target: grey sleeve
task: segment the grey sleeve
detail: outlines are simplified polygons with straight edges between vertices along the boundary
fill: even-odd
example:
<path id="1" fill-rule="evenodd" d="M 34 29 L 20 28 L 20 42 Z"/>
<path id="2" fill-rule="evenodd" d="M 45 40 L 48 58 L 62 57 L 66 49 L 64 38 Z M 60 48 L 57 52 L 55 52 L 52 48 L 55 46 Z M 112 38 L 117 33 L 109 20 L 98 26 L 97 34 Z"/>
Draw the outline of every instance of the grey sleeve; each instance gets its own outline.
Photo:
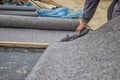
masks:
<path id="1" fill-rule="evenodd" d="M 84 12 L 83 13 L 82 20 L 87 23 L 90 21 L 94 14 L 98 5 L 100 0 L 85 0 Z"/>

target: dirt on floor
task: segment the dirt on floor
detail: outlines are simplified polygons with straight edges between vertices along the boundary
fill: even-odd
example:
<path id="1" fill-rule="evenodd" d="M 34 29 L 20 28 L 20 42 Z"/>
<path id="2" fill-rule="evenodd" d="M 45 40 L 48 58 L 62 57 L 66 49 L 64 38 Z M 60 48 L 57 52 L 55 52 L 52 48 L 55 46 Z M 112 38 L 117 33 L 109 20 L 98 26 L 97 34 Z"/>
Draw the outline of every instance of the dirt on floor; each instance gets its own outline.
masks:
<path id="1" fill-rule="evenodd" d="M 99 28 L 100 26 L 107 22 L 107 9 L 109 6 L 112 0 L 101 0 L 96 12 L 93 18 L 90 22 L 89 25 L 91 29 L 95 30 Z M 54 0 L 54 1 L 63 5 L 64 6 L 69 8 L 73 10 L 83 9 L 84 3 L 85 0 Z"/>

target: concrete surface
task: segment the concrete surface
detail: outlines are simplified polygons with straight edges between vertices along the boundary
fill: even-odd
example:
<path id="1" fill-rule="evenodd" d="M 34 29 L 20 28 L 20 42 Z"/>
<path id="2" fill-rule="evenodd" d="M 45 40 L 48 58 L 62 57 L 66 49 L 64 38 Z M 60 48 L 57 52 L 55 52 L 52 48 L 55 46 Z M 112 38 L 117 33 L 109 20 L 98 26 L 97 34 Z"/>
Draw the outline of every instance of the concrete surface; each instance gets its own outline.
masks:
<path id="1" fill-rule="evenodd" d="M 118 18 L 107 23 L 97 30 L 93 32 L 91 32 L 87 35 L 83 37 L 73 41 L 64 43 L 57 43 L 53 44 L 47 48 L 47 49 L 41 57 L 32 71 L 26 79 L 27 80 L 120 80 L 120 25 L 120 17 L 118 17 Z"/>
<path id="2" fill-rule="evenodd" d="M 57 43 L 55 42 L 59 41 L 68 34 L 71 34 L 75 32 L 69 31 L 61 31 L 47 30 L 32 29 L 22 29 L 8 28 L 0 28 L 0 41 L 6 41 L 11 42 L 9 41 L 16 42 L 27 42 L 42 43 L 51 43 L 49 44 L 53 43 Z"/>
<path id="3" fill-rule="evenodd" d="M 73 30 L 72 31 L 76 29 L 76 28 L 79 24 L 79 20 L 67 19 L 49 18 L 35 17 L 31 17 L 19 16 L 15 16 L 11 15 L 13 16 L 9 15 L 0 15 L 0 26 L 5 27 L 10 27 L 25 28 L 30 28 L 41 29 L 46 30 L 44 29 L 51 30 L 65 30 L 69 31 Z"/>

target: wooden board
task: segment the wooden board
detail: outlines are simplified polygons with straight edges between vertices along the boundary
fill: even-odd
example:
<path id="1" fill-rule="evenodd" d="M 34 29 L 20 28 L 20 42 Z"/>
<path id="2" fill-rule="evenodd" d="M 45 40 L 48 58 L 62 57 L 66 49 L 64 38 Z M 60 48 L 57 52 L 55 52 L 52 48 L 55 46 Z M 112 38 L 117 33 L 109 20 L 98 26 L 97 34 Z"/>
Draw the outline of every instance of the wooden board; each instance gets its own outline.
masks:
<path id="1" fill-rule="evenodd" d="M 62 7 L 62 5 L 58 3 L 53 0 L 41 0 L 39 1 L 43 2 L 54 5 L 60 7 Z"/>
<path id="2" fill-rule="evenodd" d="M 57 6 L 49 4 L 42 2 L 38 1 L 34 1 L 34 3 L 35 3 L 39 6 L 43 8 L 49 9 L 53 9 L 58 7 Z"/>
<path id="3" fill-rule="evenodd" d="M 39 9 L 42 9 L 42 7 L 35 3 L 34 0 L 29 0 L 30 4 L 31 3 Z"/>
<path id="4" fill-rule="evenodd" d="M 0 41 L 0 46 L 3 47 L 17 47 L 30 48 L 36 48 L 45 49 L 50 45 L 47 43 L 38 43 L 24 42 L 12 42 Z"/>
<path id="5" fill-rule="evenodd" d="M 28 0 L 19 0 L 23 3 L 29 2 L 28 1 Z"/>

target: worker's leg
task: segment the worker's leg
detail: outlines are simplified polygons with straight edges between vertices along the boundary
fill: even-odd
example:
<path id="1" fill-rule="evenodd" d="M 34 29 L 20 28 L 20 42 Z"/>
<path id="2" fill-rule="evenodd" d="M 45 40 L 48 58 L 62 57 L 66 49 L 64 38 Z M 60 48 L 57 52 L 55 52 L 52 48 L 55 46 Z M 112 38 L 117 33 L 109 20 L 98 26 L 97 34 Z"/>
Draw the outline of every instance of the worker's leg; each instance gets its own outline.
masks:
<path id="1" fill-rule="evenodd" d="M 112 18 L 116 18 L 116 17 L 120 16 L 120 0 L 116 3 L 116 4 L 113 11 Z"/>
<path id="2" fill-rule="evenodd" d="M 108 21 L 112 19 L 112 15 L 114 10 L 114 8 L 118 0 L 113 0 L 113 1 L 109 7 L 108 10 L 107 15 Z"/>

